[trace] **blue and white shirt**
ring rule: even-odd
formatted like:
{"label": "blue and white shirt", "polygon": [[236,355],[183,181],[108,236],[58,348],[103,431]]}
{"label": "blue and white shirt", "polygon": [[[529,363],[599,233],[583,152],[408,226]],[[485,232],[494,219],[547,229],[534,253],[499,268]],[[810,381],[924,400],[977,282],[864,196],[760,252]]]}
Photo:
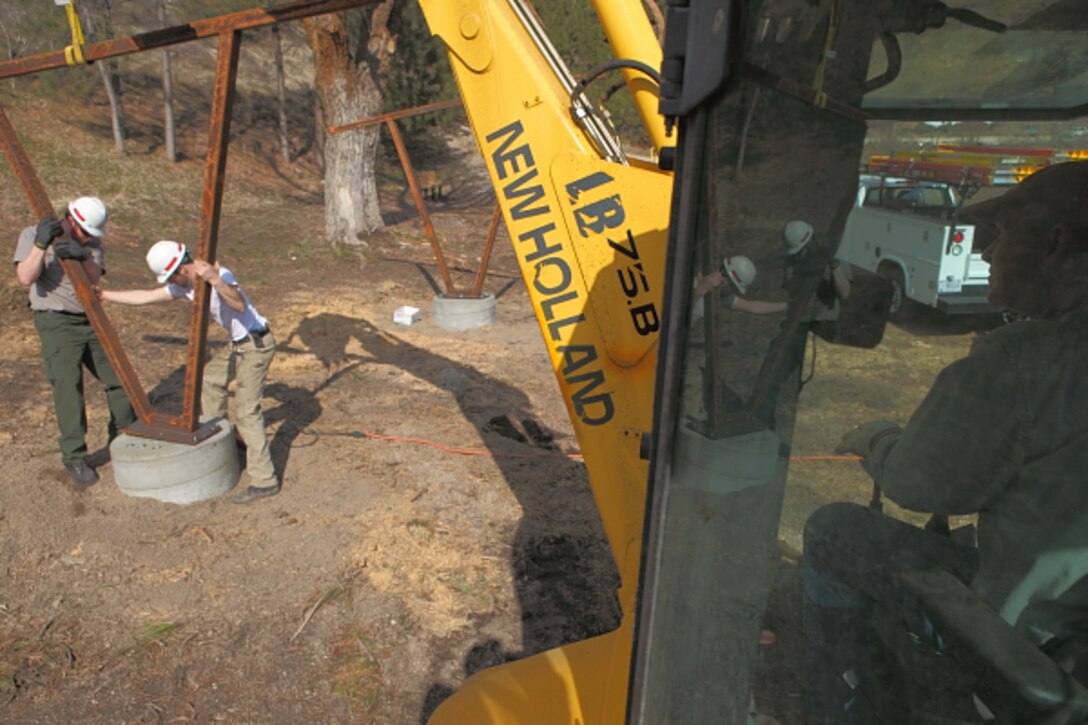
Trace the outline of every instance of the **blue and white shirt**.
{"label": "blue and white shirt", "polygon": [[[234,342],[241,342],[251,333],[267,329],[268,321],[256,309],[238,285],[236,279],[230,270],[221,266],[218,271],[220,278],[229,285],[236,287],[245,304],[245,310],[238,312],[222,302],[219,294],[213,287],[211,291],[209,310],[212,318],[226,330]],[[165,287],[172,298],[184,297],[191,301],[195,300],[195,288],[170,283]]]}

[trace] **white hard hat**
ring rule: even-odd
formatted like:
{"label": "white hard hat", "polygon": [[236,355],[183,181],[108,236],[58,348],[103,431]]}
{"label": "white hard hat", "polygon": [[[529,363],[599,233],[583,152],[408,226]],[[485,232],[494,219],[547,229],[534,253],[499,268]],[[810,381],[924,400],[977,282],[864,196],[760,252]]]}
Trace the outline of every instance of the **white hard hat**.
{"label": "white hard hat", "polygon": [[185,259],[188,253],[187,247],[182,243],[174,241],[160,241],[151,246],[146,256],[147,263],[152,272],[157,275],[157,281],[161,284],[165,284],[176,271]]}
{"label": "white hard hat", "polygon": [[747,286],[753,283],[756,277],[757,270],[754,264],[748,257],[741,255],[736,255],[723,259],[722,265],[724,273],[741,295],[746,293]]}
{"label": "white hard hat", "polygon": [[108,212],[104,203],[98,197],[81,197],[69,203],[68,209],[71,216],[85,232],[95,237],[104,237]]}
{"label": "white hard hat", "polygon": [[793,255],[801,251],[811,239],[814,231],[812,226],[806,222],[798,220],[788,222],[784,231],[784,237],[787,247],[787,255]]}

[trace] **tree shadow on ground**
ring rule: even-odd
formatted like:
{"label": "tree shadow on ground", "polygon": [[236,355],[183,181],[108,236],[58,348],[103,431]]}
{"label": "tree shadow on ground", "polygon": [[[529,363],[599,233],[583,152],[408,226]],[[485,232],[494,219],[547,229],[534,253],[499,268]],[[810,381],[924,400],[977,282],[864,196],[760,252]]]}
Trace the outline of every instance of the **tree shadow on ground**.
{"label": "tree shadow on ground", "polygon": [[[523,391],[463,363],[420,348],[378,329],[367,320],[324,312],[304,319],[282,344],[287,353],[310,353],[328,368],[366,364],[391,365],[450,394],[462,416],[480,431],[480,435],[523,512],[514,537],[510,568],[521,610],[522,628],[521,651],[509,652],[492,638],[471,647],[464,662],[467,675],[481,669],[612,630],[620,623],[615,594],[619,580],[599,523],[593,526],[563,515],[575,507],[595,509],[588,485],[576,494],[565,488],[562,496],[541,496],[541,491],[556,485],[557,480],[587,480],[583,465],[556,454],[556,460],[543,467],[538,459],[541,449],[553,449],[552,432],[535,421],[530,400]],[[421,704],[421,720],[425,722],[436,707],[453,691],[446,683],[435,683]],[[513,440],[525,447],[525,459],[510,456]],[[357,344],[364,354],[348,351]],[[290,346],[296,339],[300,349]]]}

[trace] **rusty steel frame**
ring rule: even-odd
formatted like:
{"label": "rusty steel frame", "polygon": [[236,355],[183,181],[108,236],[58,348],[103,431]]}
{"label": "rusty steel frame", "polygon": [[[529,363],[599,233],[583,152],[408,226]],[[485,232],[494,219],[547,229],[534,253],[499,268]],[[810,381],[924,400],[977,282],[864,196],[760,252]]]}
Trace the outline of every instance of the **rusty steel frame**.
{"label": "rusty steel frame", "polygon": [[[218,37],[223,33],[258,28],[278,23],[365,6],[379,4],[382,0],[301,0],[279,6],[249,10],[190,22],[186,24],[115,39],[90,43],[82,46],[83,57],[88,62],[171,46],[205,38]],[[63,49],[0,62],[0,79],[68,66]]]}
{"label": "rusty steel frame", "polygon": [[385,123],[394,145],[412,197],[434,256],[445,287],[447,297],[480,298],[501,215],[501,207],[496,204],[472,287],[466,291],[459,290],[455,285],[450,274],[449,268],[422,195],[415,172],[397,123],[399,119],[461,106],[461,99],[449,99],[406,109],[402,109],[344,124],[327,127],[327,133],[334,134],[364,128]]}
{"label": "rusty steel frame", "polygon": [[[382,0],[304,0],[275,7],[239,12],[118,39],[87,44],[81,49],[87,62],[218,36],[219,41],[202,196],[197,256],[210,262],[215,261],[229,141],[230,123],[242,30],[375,4]],[[111,363],[114,367],[139,420],[125,430],[134,435],[195,445],[218,430],[214,424],[199,425],[199,406],[210,303],[210,287],[201,279],[197,284],[190,325],[189,340],[181,416],[171,416],[155,412],[98,297],[92,289],[82,265],[73,260],[60,260]],[[49,198],[5,111],[0,106],[0,142],[14,174],[18,177],[34,213],[40,218],[55,213]],[[63,50],[0,62],[0,79],[67,66]]]}

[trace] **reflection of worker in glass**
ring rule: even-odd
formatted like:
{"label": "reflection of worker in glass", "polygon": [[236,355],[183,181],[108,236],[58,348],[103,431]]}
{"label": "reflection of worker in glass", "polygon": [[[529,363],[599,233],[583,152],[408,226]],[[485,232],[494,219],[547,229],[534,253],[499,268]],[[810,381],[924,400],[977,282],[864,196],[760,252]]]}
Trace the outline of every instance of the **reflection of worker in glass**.
{"label": "reflection of worker in glass", "polygon": [[[784,285],[791,300],[804,306],[797,318],[796,326],[791,327],[792,317],[785,321],[782,334],[788,336],[783,344],[781,337],[773,343],[761,375],[770,375],[771,379],[766,396],[759,407],[759,417],[773,430],[775,426],[775,410],[782,385],[795,376],[799,377],[810,331],[826,339],[834,339],[840,308],[840,301],[847,299],[851,290],[850,280],[843,265],[814,240],[814,229],[808,222],[793,220],[784,227],[783,236],[786,247],[786,261]],[[800,299],[811,287],[812,279],[818,279],[814,293],[807,302]],[[771,372],[770,365],[776,362],[778,367]]]}
{"label": "reflection of worker in glass", "polygon": [[896,578],[901,571],[938,567],[956,576],[1080,680],[1088,685],[1088,647],[1084,641],[1088,614],[1088,400],[1088,162],[1057,164],[1038,172],[1001,197],[963,210],[984,232],[992,226],[997,236],[982,254],[990,264],[989,301],[1034,319],[1005,326],[977,338],[969,354],[945,369],[904,428],[880,420],[845,434],[839,450],[863,456],[862,464],[882,492],[905,508],[942,515],[978,514],[978,547],[963,544],[939,532],[919,529],[857,504],[835,503],[817,510],[806,523],[804,551],[805,630],[808,644],[806,699],[812,722],[850,722],[843,711],[864,706],[841,676],[852,670],[863,685],[874,677],[874,660],[862,643],[872,636],[862,631],[874,604],[901,614],[914,633],[924,619]]}
{"label": "reflection of worker in glass", "polygon": [[[693,291],[691,321],[693,325],[699,323],[704,316],[706,295],[713,290],[719,290],[718,301],[728,309],[761,315],[784,312],[788,307],[787,303],[748,299],[743,297],[755,280],[757,272],[756,265],[747,257],[740,254],[723,258],[720,270],[696,279]],[[713,379],[704,375],[703,379],[704,385],[703,396],[705,401],[718,400],[719,410],[740,410],[744,403],[743,398],[720,378]],[[706,361],[707,366],[716,367],[715,359],[711,358]]]}
{"label": "reflection of worker in glass", "polygon": [[834,337],[834,327],[839,317],[840,301],[848,298],[851,290],[850,281],[842,264],[818,244],[813,242],[814,228],[807,222],[796,220],[788,223],[784,230],[787,257],[785,285],[792,299],[796,296],[802,282],[813,277],[821,277],[814,297],[800,318],[803,329],[798,334],[801,349],[798,358],[803,358],[806,333],[811,330],[828,339]]}
{"label": "reflection of worker in glass", "polygon": [[786,311],[787,305],[783,302],[770,302],[759,300],[750,300],[740,296],[747,293],[747,287],[754,282],[757,272],[755,265],[747,256],[735,255],[723,259],[721,270],[713,272],[696,280],[693,292],[692,322],[704,316],[704,296],[713,289],[723,288],[725,296],[721,298],[721,303],[728,308],[756,314],[769,314]]}

